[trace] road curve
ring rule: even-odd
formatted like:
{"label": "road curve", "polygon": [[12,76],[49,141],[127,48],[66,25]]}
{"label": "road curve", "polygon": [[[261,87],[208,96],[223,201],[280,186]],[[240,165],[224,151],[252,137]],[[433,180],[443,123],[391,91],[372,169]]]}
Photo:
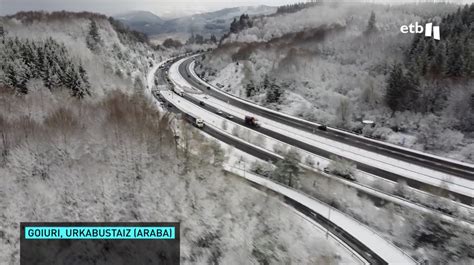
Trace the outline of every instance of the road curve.
{"label": "road curve", "polygon": [[[322,215],[318,214],[297,201],[287,197],[283,197],[285,198],[284,202],[306,216],[318,223],[322,226],[327,229],[366,260],[369,264],[390,264],[378,255],[359,240],[351,235],[346,231],[332,222]],[[236,138],[230,137],[224,133],[209,126],[205,126],[202,130],[216,139],[226,143],[246,153],[263,160],[275,162],[279,161],[281,158],[265,150],[256,147]],[[196,118],[189,114],[183,112],[176,106],[169,102],[170,105],[173,111],[181,113],[184,119],[193,125]],[[253,183],[251,184],[255,187],[265,190],[266,187]],[[166,101],[162,96],[159,100]]]}
{"label": "road curve", "polygon": [[317,135],[341,142],[360,148],[414,164],[470,180],[474,180],[474,165],[469,165],[465,163],[457,162],[395,146],[378,141],[369,139],[328,127],[326,131],[318,130],[318,124],[307,121],[260,107],[256,107],[253,103],[241,99],[237,100],[235,96],[225,93],[221,93],[210,90],[203,84],[204,80],[196,80],[194,75],[189,72],[189,65],[194,61],[194,57],[190,57],[179,66],[179,71],[184,79],[192,85],[213,96],[237,107],[246,109],[254,113],[293,127],[313,133]]}
{"label": "road curve", "polygon": [[[193,86],[210,95],[218,99],[228,102],[236,107],[245,109],[251,111],[257,110],[257,115],[268,117],[279,122],[299,128],[298,123],[284,116],[282,121],[280,116],[270,111],[267,116],[265,112],[251,104],[247,104],[235,99],[235,97],[208,89],[198,80],[194,79],[188,68],[191,58],[184,61],[178,68],[182,77]],[[404,180],[410,186],[417,189],[438,194],[443,194],[447,197],[453,197],[467,205],[472,205],[473,201],[472,196],[468,196],[454,191],[448,190],[400,175],[372,166],[354,161],[357,165],[357,169],[394,181]],[[326,158],[330,158],[332,153],[300,141],[265,128],[247,128],[254,130],[281,141]],[[330,133],[315,129],[314,132],[319,135],[329,135],[329,139],[340,141],[341,139],[332,137]],[[196,104],[199,104],[198,100],[188,95],[184,94],[184,98]],[[210,111],[216,113],[217,109],[207,105],[200,107]],[[244,120],[235,118],[235,122],[245,126]]]}

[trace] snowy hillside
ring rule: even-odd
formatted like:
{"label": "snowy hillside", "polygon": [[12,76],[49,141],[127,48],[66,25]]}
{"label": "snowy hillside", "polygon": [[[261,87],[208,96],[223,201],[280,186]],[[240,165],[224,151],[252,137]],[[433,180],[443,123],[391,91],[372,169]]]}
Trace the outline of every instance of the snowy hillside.
{"label": "snowy hillside", "polygon": [[[377,138],[408,147],[435,153],[466,161],[474,161],[473,117],[463,115],[460,110],[468,108],[470,103],[462,101],[474,94],[471,74],[463,74],[462,82],[456,82],[452,76],[442,76],[442,82],[423,72],[426,63],[418,64],[417,69],[419,81],[416,86],[417,96],[410,101],[426,108],[412,107],[392,109],[387,102],[388,80],[394,65],[409,60],[409,55],[417,53],[412,34],[400,34],[400,26],[428,20],[440,23],[453,23],[446,19],[450,13],[456,15],[459,6],[450,4],[396,5],[392,6],[368,4],[340,4],[336,5],[319,5],[293,12],[255,18],[241,20],[238,27],[233,27],[218,49],[202,57],[196,65],[196,70],[214,83],[219,83],[228,91],[293,115]],[[442,42],[449,49],[457,49],[451,43],[457,43],[454,36]],[[363,126],[362,120],[374,120],[377,125],[373,128]],[[434,121],[440,126],[430,131],[424,125]],[[473,58],[466,45],[459,48],[467,53],[464,58]],[[458,17],[467,17],[461,23],[469,27],[468,15]],[[472,34],[465,37],[468,43],[473,44]],[[288,100],[296,95],[305,100]],[[444,49],[446,57],[456,57]],[[404,72],[411,71],[408,65]],[[423,51],[429,54],[429,47]],[[228,74],[233,67],[234,73]],[[448,28],[443,33],[447,36]],[[464,11],[469,12],[469,7]]]}
{"label": "snowy hillside", "polygon": [[[12,85],[19,82],[24,87],[28,86],[28,82],[47,78],[46,74],[39,68],[46,67],[50,70],[67,68],[61,64],[74,65],[83,67],[89,83],[94,85],[90,92],[95,96],[102,96],[106,91],[118,89],[124,91],[129,91],[135,81],[145,80],[144,73],[148,68],[150,59],[157,56],[145,42],[140,42],[136,35],[121,28],[114,21],[110,21],[104,16],[87,13],[52,13],[28,12],[18,14],[12,17],[2,18],[2,25],[5,32],[4,40],[1,44],[0,54],[2,69],[11,68],[13,73],[17,73],[16,77],[6,76],[5,70],[0,73],[0,78],[6,83]],[[48,62],[43,63],[44,59],[52,59],[44,51],[50,49],[63,49],[59,59],[49,64],[58,64],[58,69],[48,64]],[[48,78],[55,75],[59,78],[63,75],[58,71],[50,74]],[[24,51],[32,51],[26,55]],[[23,71],[27,72],[23,75],[19,75]],[[58,46],[54,48],[48,46]]]}

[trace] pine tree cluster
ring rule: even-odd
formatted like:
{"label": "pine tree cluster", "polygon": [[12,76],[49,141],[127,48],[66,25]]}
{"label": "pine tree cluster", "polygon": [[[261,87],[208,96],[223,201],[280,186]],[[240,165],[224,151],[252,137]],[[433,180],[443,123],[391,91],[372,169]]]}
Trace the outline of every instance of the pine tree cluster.
{"label": "pine tree cluster", "polygon": [[[404,64],[398,64],[394,65],[389,75],[385,97],[385,101],[388,107],[393,111],[402,111],[407,110],[424,112],[433,110],[427,110],[418,103],[427,101],[419,97],[422,93],[420,86],[423,84],[432,84],[438,81],[474,79],[474,3],[470,6],[467,5],[453,14],[447,16],[442,19],[441,28],[441,40],[438,41],[420,34],[415,35],[411,46],[407,52],[407,56]],[[439,94],[437,90],[430,93],[424,92],[424,94]],[[437,86],[429,86],[434,90]],[[435,97],[442,97],[441,93]],[[432,99],[429,101],[436,101]]]}
{"label": "pine tree cluster", "polygon": [[443,18],[440,28],[441,32],[441,41],[436,41],[431,38],[427,38],[422,34],[416,34],[407,56],[407,64],[413,67],[423,76],[431,78],[474,78],[474,3],[470,6],[466,6],[458,11]]}
{"label": "pine tree cluster", "polygon": [[253,23],[248,14],[242,14],[238,20],[235,17],[234,19],[230,26],[230,32],[233,33],[237,33],[247,28],[251,28],[253,25]]}
{"label": "pine tree cluster", "polygon": [[35,41],[24,39],[6,37],[1,40],[0,47],[0,78],[0,83],[13,88],[19,93],[24,94],[28,93],[27,84],[29,80],[35,79],[39,79],[43,81],[45,87],[51,90],[58,88],[64,88],[69,89],[72,96],[80,98],[90,94],[90,86],[86,71],[81,64],[74,63],[64,45],[60,44],[51,38],[41,41]]}

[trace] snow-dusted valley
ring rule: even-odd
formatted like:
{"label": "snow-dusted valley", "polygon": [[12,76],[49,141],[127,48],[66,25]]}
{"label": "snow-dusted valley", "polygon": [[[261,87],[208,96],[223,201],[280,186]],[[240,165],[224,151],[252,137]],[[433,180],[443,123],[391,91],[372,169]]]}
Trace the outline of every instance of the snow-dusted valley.
{"label": "snow-dusted valley", "polygon": [[194,149],[201,151],[197,156],[178,149],[174,142],[173,117],[157,110],[152,102],[144,96],[145,76],[151,66],[180,50],[155,51],[132,32],[114,27],[106,17],[85,13],[23,13],[11,18],[3,18],[0,51],[1,63],[0,130],[1,134],[0,191],[0,264],[19,264],[19,247],[18,228],[21,221],[181,221],[182,232],[182,264],[210,263],[239,264],[244,261],[254,263],[267,259],[270,263],[319,264],[353,263],[350,254],[340,248],[336,241],[324,239],[326,235],[273,197],[249,187],[238,178],[222,171],[218,157],[223,151],[189,126]]}
{"label": "snow-dusted valley", "polygon": [[[19,222],[180,222],[180,264],[472,264],[474,260],[474,137],[474,71],[474,5],[462,7],[452,4],[394,5],[354,4],[320,4],[311,3],[277,7],[241,7],[176,19],[165,22],[148,12],[135,12],[113,17],[92,13],[27,11],[0,18],[0,264],[20,264]],[[400,32],[400,26],[414,21],[441,23],[442,42]],[[159,43],[149,40],[156,30],[161,34]],[[177,39],[176,34],[186,35],[187,40]],[[363,125],[363,121],[374,121],[375,125]],[[98,263],[104,257],[93,257]]]}

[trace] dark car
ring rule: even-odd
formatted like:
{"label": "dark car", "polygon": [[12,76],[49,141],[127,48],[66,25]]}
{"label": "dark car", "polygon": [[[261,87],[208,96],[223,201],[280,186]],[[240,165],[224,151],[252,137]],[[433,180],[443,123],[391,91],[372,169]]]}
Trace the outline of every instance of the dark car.
{"label": "dark car", "polygon": [[207,89],[210,90],[211,89],[210,86],[207,86]]}
{"label": "dark car", "polygon": [[325,125],[320,125],[319,124],[318,129],[323,131],[327,131],[327,126]]}
{"label": "dark car", "polygon": [[199,105],[204,106],[205,106],[205,104],[202,100],[201,102],[200,100]]}

